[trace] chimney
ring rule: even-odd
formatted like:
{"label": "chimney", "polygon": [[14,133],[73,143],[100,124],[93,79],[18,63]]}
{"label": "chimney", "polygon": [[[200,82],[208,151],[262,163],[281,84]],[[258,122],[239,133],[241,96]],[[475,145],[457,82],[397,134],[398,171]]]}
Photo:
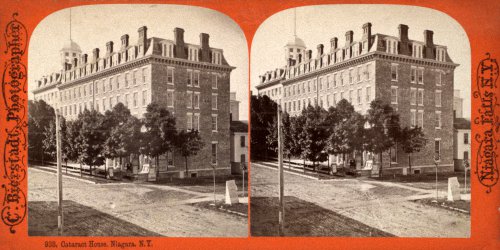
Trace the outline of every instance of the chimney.
{"label": "chimney", "polygon": [[200,38],[201,54],[200,61],[205,62],[211,62],[210,57],[210,52],[209,39],[209,35],[205,33],[200,33]]}
{"label": "chimney", "polygon": [[181,28],[176,27],[174,30],[174,41],[177,46],[184,47],[184,30]]}
{"label": "chimney", "polygon": [[338,39],[337,37],[333,37],[333,39],[332,37],[330,41],[331,45],[331,49],[334,50],[338,48]]}
{"label": "chimney", "polygon": [[177,58],[187,59],[187,54],[185,49],[184,36],[184,30],[181,28],[177,27],[175,28],[174,29],[174,41],[175,45],[174,52],[174,56]]}
{"label": "chimney", "polygon": [[307,61],[311,60],[312,56],[312,50],[307,50],[306,55],[306,59]]}
{"label": "chimney", "polygon": [[205,33],[200,33],[200,45],[202,49],[208,49],[209,47],[209,35]]}
{"label": "chimney", "polygon": [[369,49],[371,46],[371,34],[372,36],[371,29],[372,25],[369,21],[368,23],[366,23],[362,26],[363,32],[362,40],[367,40],[367,46],[366,50],[370,50]]}
{"label": "chimney", "polygon": [[398,27],[399,33],[399,37],[400,41],[399,45],[399,53],[405,55],[411,56],[411,45],[409,44],[408,29],[409,29],[407,25],[403,24],[400,24]]}
{"label": "chimney", "polygon": [[403,24],[399,24],[398,28],[399,32],[399,38],[401,42],[407,43],[409,40],[408,35],[408,31],[409,27],[407,25]]}
{"label": "chimney", "polygon": [[99,48],[95,48],[94,50],[93,48],[93,60],[94,62],[97,61],[98,57],[99,59]]}
{"label": "chimney", "polygon": [[129,35],[127,34],[123,35],[121,37],[121,47],[123,48],[128,47],[129,43]]}
{"label": "chimney", "polygon": [[108,41],[106,44],[106,49],[107,55],[111,54],[113,51],[113,45],[114,45],[113,41]]}
{"label": "chimney", "polygon": [[82,65],[86,64],[88,61],[88,55],[87,54],[83,54],[82,57],[81,62],[82,60]]}
{"label": "chimney", "polygon": [[346,40],[346,45],[350,45],[353,41],[353,32],[351,29],[349,32],[348,30],[345,34]]}
{"label": "chimney", "polygon": [[424,30],[424,37],[425,45],[428,47],[432,47],[434,46],[433,41],[433,31],[429,30]]}
{"label": "chimney", "polygon": [[145,26],[143,26],[138,29],[138,38],[139,36],[138,44],[143,45],[147,44],[146,43],[147,37],[147,27]]}
{"label": "chimney", "polygon": [[433,39],[433,31],[429,30],[424,30],[424,37],[425,47],[424,52],[425,50],[424,58],[433,59],[437,58],[435,56],[435,55]]}

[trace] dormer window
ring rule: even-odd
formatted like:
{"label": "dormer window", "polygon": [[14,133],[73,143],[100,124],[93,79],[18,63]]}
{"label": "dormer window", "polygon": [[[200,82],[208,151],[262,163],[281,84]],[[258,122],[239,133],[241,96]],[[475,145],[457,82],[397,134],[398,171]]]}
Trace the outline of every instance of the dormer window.
{"label": "dormer window", "polygon": [[422,55],[423,52],[421,51],[423,50],[422,45],[418,44],[413,44],[412,47],[412,57],[420,58],[424,57]]}
{"label": "dormer window", "polygon": [[398,54],[397,44],[398,44],[396,40],[391,38],[387,38],[389,39],[386,39],[386,53],[394,54]]}

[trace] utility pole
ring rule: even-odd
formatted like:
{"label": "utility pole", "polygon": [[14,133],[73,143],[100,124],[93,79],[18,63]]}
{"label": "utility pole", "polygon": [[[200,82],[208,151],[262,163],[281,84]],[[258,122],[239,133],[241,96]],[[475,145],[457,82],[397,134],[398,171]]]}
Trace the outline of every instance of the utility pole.
{"label": "utility pole", "polygon": [[440,156],[438,152],[435,156],[435,179],[436,183],[435,181],[436,195],[436,202],[438,202],[438,161],[440,160]]}
{"label": "utility pole", "polygon": [[61,138],[61,134],[60,117],[59,110],[56,106],[55,114],[56,124],[56,134],[57,168],[57,181],[58,187],[57,191],[58,197],[58,235],[62,236],[63,232],[63,203],[62,205],[63,200],[62,177],[62,161]]}
{"label": "utility pole", "polygon": [[277,118],[278,124],[278,156],[279,164],[278,168],[279,176],[279,236],[284,236],[285,213],[284,204],[284,184],[283,161],[283,140],[282,127],[281,112],[281,108],[278,104]]}

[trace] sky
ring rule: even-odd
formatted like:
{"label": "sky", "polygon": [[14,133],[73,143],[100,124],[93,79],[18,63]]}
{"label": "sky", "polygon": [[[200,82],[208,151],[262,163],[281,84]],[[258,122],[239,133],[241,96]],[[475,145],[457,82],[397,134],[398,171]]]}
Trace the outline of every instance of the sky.
{"label": "sky", "polygon": [[[361,39],[363,23],[372,22],[372,34],[380,33],[398,37],[398,24],[405,24],[409,26],[409,39],[423,41],[423,33],[426,29],[434,31],[434,43],[447,46],[449,56],[455,63],[460,64],[454,71],[454,88],[460,90],[464,103],[463,113],[464,117],[470,117],[471,75],[471,57],[469,40],[465,32],[459,23],[445,13],[427,8],[409,6],[387,5],[319,5],[315,6],[300,7],[296,9],[296,33],[305,43],[308,49],[313,50],[313,57],[316,57],[316,46],[323,43],[327,52],[330,48],[330,38],[337,36],[340,46],[345,45],[345,33],[349,30],[354,30],[354,41]],[[252,41],[251,54],[251,90],[256,92],[255,86],[260,82],[258,76],[270,70],[285,66],[284,45],[293,37],[294,23],[294,9],[288,9],[275,14],[264,21],[258,29]]]}
{"label": "sky", "polygon": [[[199,33],[207,33],[211,36],[209,43],[211,47],[223,49],[224,56],[230,65],[237,68],[231,72],[231,92],[236,92],[236,97],[240,102],[240,120],[248,120],[248,46],[243,32],[237,24],[230,18],[219,12],[205,8],[176,5],[93,5],[89,6],[75,7],[71,9],[71,38],[82,48],[82,53],[86,53],[91,57],[93,48],[98,47],[103,54],[106,42],[113,40],[116,49],[120,42],[120,37],[124,34],[129,34],[130,43],[134,44],[138,37],[137,29],[142,26],[147,26],[148,37],[156,37],[174,40],[173,30],[176,26],[184,29],[184,39],[186,43],[199,44]],[[70,39],[69,9],[64,9],[47,16],[34,30],[29,44],[28,73],[30,98],[36,81],[45,75],[61,70],[59,51]]]}

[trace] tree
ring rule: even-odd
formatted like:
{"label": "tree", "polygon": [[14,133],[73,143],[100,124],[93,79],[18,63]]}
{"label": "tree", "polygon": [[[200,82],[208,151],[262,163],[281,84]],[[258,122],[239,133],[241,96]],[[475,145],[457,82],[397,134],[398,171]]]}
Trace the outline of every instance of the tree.
{"label": "tree", "polygon": [[89,166],[91,175],[94,166],[99,166],[105,164],[104,149],[104,145],[107,133],[107,129],[104,125],[104,116],[95,110],[89,111],[86,109],[77,117],[81,122],[81,128],[77,137],[76,138],[78,157],[78,162]]}
{"label": "tree", "polygon": [[167,152],[171,151],[174,145],[176,133],[177,133],[175,126],[175,117],[173,117],[167,109],[161,107],[155,103],[150,103],[147,107],[143,122],[146,131],[141,138],[142,138],[140,152],[149,156],[155,158],[157,179],[159,172],[159,156]]}
{"label": "tree", "polygon": [[196,155],[204,146],[202,139],[197,130],[192,130],[188,132],[182,130],[178,133],[175,144],[181,155],[185,158],[185,162],[186,176],[189,174],[188,169],[188,157]]}
{"label": "tree", "polygon": [[[297,156],[292,154],[295,150],[295,146],[293,138],[292,125],[292,119],[288,113],[284,112],[282,114],[282,123],[283,145],[283,154],[290,160],[292,156]],[[276,118],[268,129],[267,142],[269,149],[273,150],[274,152],[278,152],[278,127],[277,116]]]}
{"label": "tree", "polygon": [[[67,164],[67,160],[77,162],[79,157],[79,148],[78,139],[82,126],[82,120],[77,119],[72,121],[64,122],[62,128],[62,140],[63,158]],[[82,167],[80,162],[80,173],[82,176]]]}
{"label": "tree", "polygon": [[325,120],[327,113],[324,109],[318,106],[313,107],[309,106],[303,110],[301,115],[304,122],[302,131],[298,136],[298,143],[302,149],[301,155],[303,158],[313,162],[313,169],[316,170],[316,162],[322,162],[327,160],[328,154],[326,153],[327,139],[328,135],[327,130],[327,125],[325,124]]}
{"label": "tree", "polygon": [[107,158],[119,158],[119,164],[122,165],[122,160],[123,158],[139,152],[139,144],[137,143],[140,139],[141,134],[140,131],[142,125],[139,119],[131,115],[129,109],[125,107],[122,103],[118,103],[112,110],[105,113],[104,125],[109,129],[109,135],[108,135],[104,145],[104,156]]}
{"label": "tree", "polygon": [[51,148],[45,148],[50,145],[45,145],[44,142],[47,135],[48,131],[50,131],[50,124],[55,123],[55,114],[54,109],[43,100],[37,101],[28,100],[28,105],[28,153],[30,160],[41,161],[43,165],[44,159],[47,156],[53,155],[53,153],[46,150],[51,150]]}
{"label": "tree", "polygon": [[251,157],[255,159],[258,158],[267,158],[269,153],[268,149],[271,148],[267,139],[269,132],[269,127],[271,127],[276,118],[277,114],[277,104],[273,101],[267,96],[256,96],[252,95],[251,98],[251,146]]}
{"label": "tree", "polygon": [[357,112],[353,112],[348,118],[345,118],[336,125],[333,130],[333,133],[330,134],[329,141],[329,148],[332,153],[342,155],[343,163],[346,168],[346,155],[351,154],[355,151],[363,150],[364,125],[365,121],[364,117]]}
{"label": "tree", "polygon": [[411,172],[411,154],[413,153],[420,152],[421,149],[424,148],[427,142],[425,136],[421,127],[417,127],[411,128],[406,127],[401,130],[399,142],[402,146],[403,151],[408,154],[408,163],[410,174]]}
{"label": "tree", "polygon": [[368,112],[367,120],[369,127],[366,132],[366,149],[372,152],[379,154],[379,161],[380,165],[379,170],[379,175],[382,176],[382,153],[391,148],[396,142],[400,132],[399,116],[390,105],[385,103],[381,99],[377,99],[371,102]]}

